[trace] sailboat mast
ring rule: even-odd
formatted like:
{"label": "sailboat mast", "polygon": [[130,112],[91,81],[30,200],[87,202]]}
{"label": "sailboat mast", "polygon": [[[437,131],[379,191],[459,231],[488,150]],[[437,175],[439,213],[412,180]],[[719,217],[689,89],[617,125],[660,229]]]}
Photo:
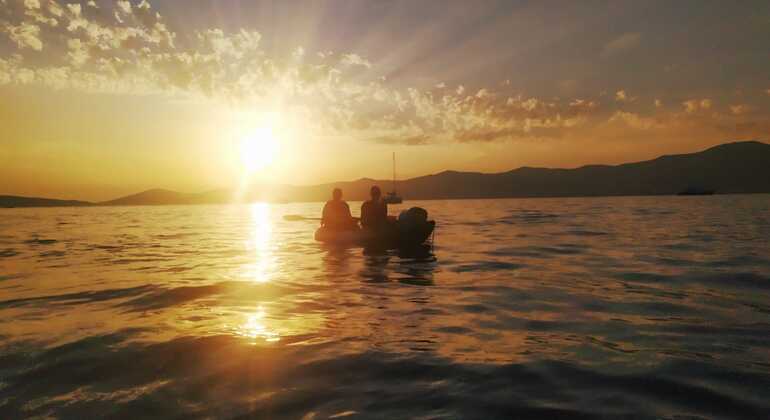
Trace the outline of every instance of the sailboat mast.
{"label": "sailboat mast", "polygon": [[393,182],[392,184],[393,186],[392,190],[395,194],[396,190],[396,178],[395,159],[395,152],[392,152],[392,156],[393,176]]}

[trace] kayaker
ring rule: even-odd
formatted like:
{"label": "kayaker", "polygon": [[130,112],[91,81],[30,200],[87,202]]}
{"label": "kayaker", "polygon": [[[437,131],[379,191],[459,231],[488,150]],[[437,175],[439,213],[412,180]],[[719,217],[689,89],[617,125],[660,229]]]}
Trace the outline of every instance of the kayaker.
{"label": "kayaker", "polygon": [[355,229],[356,225],[355,221],[352,217],[348,204],[342,200],[342,190],[339,188],[334,188],[332,195],[332,200],[326,202],[322,214],[321,226],[334,230],[348,230]]}
{"label": "kayaker", "polygon": [[363,203],[361,209],[361,225],[363,228],[374,229],[380,229],[386,227],[389,223],[387,212],[387,205],[381,198],[381,189],[377,186],[372,186],[370,190],[371,199]]}

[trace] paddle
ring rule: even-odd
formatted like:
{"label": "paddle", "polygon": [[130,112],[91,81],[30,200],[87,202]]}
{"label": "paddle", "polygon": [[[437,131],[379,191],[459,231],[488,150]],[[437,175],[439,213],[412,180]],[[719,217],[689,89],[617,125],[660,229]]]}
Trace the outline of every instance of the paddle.
{"label": "paddle", "polygon": [[306,221],[304,220],[313,221],[319,221],[322,219],[320,218],[312,218],[299,215],[295,215],[289,214],[290,215],[285,215],[284,214],[283,219],[287,221]]}
{"label": "paddle", "polygon": [[[316,217],[308,217],[300,215],[292,214],[288,214],[290,215],[285,215],[284,214],[283,219],[287,221],[319,221],[323,219]],[[357,221],[360,219],[357,217],[352,217],[353,220]]]}

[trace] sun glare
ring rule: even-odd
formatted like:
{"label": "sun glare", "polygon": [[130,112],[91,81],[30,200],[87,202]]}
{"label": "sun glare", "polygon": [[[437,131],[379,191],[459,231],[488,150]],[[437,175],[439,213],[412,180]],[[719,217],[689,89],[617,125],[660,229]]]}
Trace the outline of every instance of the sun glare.
{"label": "sun glare", "polygon": [[275,162],[280,152],[280,141],[277,134],[275,126],[267,120],[260,125],[242,136],[240,140],[240,149],[239,151],[242,168],[245,172],[250,174],[265,168]]}

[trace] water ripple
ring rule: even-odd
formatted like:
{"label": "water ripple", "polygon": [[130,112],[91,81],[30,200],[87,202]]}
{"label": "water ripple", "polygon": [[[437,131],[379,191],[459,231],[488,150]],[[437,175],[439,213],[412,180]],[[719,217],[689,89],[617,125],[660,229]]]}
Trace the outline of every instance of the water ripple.
{"label": "water ripple", "polygon": [[[0,418],[388,418],[770,418],[770,252],[770,195],[697,197],[642,197],[409,202],[426,208],[440,222],[433,246],[411,252],[351,249],[321,246],[311,238],[322,203],[235,206],[108,207],[57,209],[0,209]],[[301,222],[284,219],[285,215],[300,215]]]}

